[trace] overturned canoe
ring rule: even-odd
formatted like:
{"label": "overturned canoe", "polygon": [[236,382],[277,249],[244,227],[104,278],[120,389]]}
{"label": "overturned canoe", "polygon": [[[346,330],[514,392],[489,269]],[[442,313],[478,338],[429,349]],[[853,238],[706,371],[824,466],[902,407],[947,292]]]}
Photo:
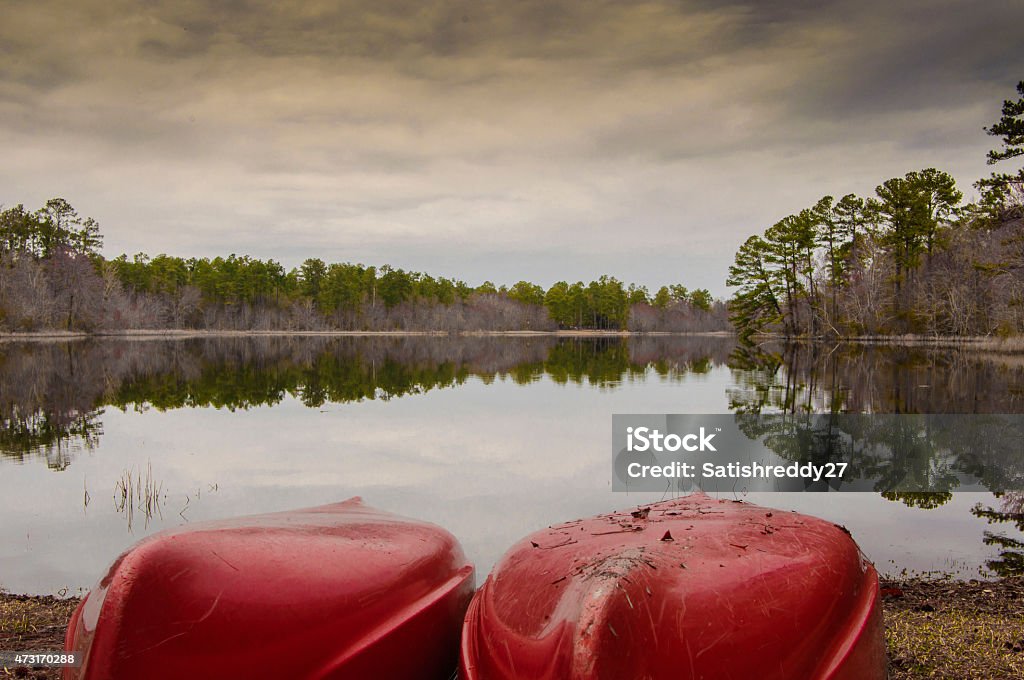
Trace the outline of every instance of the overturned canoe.
{"label": "overturned canoe", "polygon": [[506,553],[471,603],[463,631],[460,666],[465,680],[629,678],[731,680],[883,680],[887,674],[876,572],[844,529],[825,521],[789,512],[774,511],[741,502],[714,500],[702,494],[623,512],[561,524],[527,537]]}
{"label": "overturned canoe", "polygon": [[66,647],[84,654],[83,668],[66,670],[65,677],[79,680],[201,678],[448,678],[456,667],[460,624],[474,588],[474,573],[455,539],[440,527],[371,509],[357,499],[309,509],[195,524],[147,537],[121,556],[75,612],[67,630]]}

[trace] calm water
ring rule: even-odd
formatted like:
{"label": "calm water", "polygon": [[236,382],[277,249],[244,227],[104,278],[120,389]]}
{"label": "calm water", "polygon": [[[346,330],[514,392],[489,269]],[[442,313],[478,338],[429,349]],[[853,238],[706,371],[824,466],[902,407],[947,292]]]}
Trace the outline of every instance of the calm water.
{"label": "calm water", "polygon": [[[938,351],[781,347],[755,352],[739,349],[731,339],[710,337],[579,340],[547,338],[257,338],[116,340],[0,344],[0,586],[12,592],[48,593],[89,587],[121,551],[147,533],[186,522],[329,503],[359,494],[374,506],[442,524],[458,536],[483,576],[511,543],[530,531],[561,521],[658,499],[655,495],[611,493],[610,438],[612,413],[703,413],[796,411],[1024,413],[1024,357]],[[1020,496],[973,493],[888,499],[874,493],[752,494],[736,496],[774,507],[801,510],[845,524],[883,573],[942,571],[973,578],[1021,568],[1024,538]]]}

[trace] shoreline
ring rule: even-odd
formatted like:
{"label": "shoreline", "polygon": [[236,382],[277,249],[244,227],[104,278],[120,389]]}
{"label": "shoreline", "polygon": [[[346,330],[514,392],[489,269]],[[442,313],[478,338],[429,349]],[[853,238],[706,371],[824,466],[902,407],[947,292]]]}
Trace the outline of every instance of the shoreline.
{"label": "shoreline", "polygon": [[[1024,575],[989,581],[954,581],[947,578],[929,579],[881,580],[882,604],[890,680],[917,680],[928,678],[944,680],[991,679],[1024,676]],[[0,591],[0,650],[55,651],[63,648],[66,624],[79,599],[6,594]],[[0,669],[0,677],[30,677],[41,680],[60,677],[58,670]]]}
{"label": "shoreline", "polygon": [[991,336],[933,336],[912,334],[894,335],[873,335],[838,337],[809,337],[805,336],[793,337],[771,334],[759,334],[751,337],[759,344],[774,342],[793,344],[813,344],[833,346],[844,345],[853,346],[857,345],[870,346],[940,348],[952,348],[973,349],[1006,353],[1024,352],[1024,336],[995,337]]}
{"label": "shoreline", "polygon": [[0,332],[0,342],[77,340],[96,339],[177,339],[235,337],[461,337],[573,337],[588,338],[611,337],[659,337],[678,336],[735,337],[733,331],[716,331],[694,332],[653,331],[573,330],[542,331],[538,330],[474,331],[353,331],[332,330],[324,331],[302,330],[200,330],[178,329],[148,330],[140,329],[91,333],[67,331]]}
{"label": "shoreline", "polygon": [[[737,337],[735,331],[642,331],[577,329],[555,330],[468,330],[454,331],[432,330],[402,330],[380,331],[358,330],[216,330],[194,329],[127,329],[96,332],[60,331],[0,332],[0,342],[64,341],[98,339],[148,339],[163,340],[207,338],[270,337],[499,337],[611,338],[652,337]],[[871,335],[829,338],[793,337],[771,334],[753,335],[756,345],[770,343],[897,347],[952,348],[981,350],[1002,353],[1024,353],[1024,336],[999,337],[979,336]]]}

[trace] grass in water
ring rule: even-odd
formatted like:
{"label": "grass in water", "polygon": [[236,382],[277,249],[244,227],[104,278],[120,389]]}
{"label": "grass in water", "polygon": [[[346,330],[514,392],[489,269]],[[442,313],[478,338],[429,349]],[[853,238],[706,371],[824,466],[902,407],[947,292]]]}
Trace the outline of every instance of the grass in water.
{"label": "grass in water", "polygon": [[151,463],[147,463],[144,477],[142,470],[126,469],[115,483],[113,498],[115,510],[125,515],[128,525],[128,530],[132,532],[136,510],[143,514],[146,528],[154,516],[159,515],[162,519],[161,499],[162,483],[156,481],[153,475]]}

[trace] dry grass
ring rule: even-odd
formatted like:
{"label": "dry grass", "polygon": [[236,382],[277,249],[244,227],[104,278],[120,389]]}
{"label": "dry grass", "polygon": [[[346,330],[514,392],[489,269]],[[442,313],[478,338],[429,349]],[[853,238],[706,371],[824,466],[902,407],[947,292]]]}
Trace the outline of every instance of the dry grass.
{"label": "dry grass", "polygon": [[1024,578],[990,582],[917,581],[886,584],[884,605],[891,680],[939,679],[944,680],[995,680],[1024,677]]}
{"label": "dry grass", "polygon": [[[0,594],[0,649],[24,651],[56,651],[63,648],[65,628],[70,617],[79,600],[74,598],[62,599],[51,597],[34,597]],[[0,668],[0,678],[30,678],[34,680],[55,680],[61,677],[59,669]]]}

